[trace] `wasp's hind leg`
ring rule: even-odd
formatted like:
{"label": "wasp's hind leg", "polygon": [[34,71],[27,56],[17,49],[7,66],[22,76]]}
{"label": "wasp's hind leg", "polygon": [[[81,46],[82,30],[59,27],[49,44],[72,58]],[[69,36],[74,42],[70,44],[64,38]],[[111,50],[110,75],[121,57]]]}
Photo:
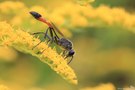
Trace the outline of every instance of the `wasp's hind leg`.
{"label": "wasp's hind leg", "polygon": [[44,32],[36,32],[34,33],[30,33],[30,35],[42,34],[44,34]]}
{"label": "wasp's hind leg", "polygon": [[[49,35],[46,34],[46,36],[49,40],[46,42],[52,41],[52,40]],[[41,53],[40,51],[41,54],[47,49],[44,49]],[[49,42],[49,44],[50,44],[50,43]],[[49,45],[48,46],[49,48]]]}
{"label": "wasp's hind leg", "polygon": [[42,40],[31,49],[34,50],[34,48],[36,48],[39,44],[43,42],[43,40]]}
{"label": "wasp's hind leg", "polygon": [[[53,29],[49,27],[46,32],[44,38],[48,37],[49,40],[47,41],[48,47],[54,42],[54,38],[52,30]],[[49,30],[51,37],[46,33],[48,33],[48,29]],[[46,49],[45,49],[40,53],[42,54]],[[48,43],[49,43],[49,44],[48,45]]]}
{"label": "wasp's hind leg", "polygon": [[[40,34],[44,34],[44,39],[46,39],[46,38],[49,28],[48,28],[45,33],[43,32],[37,32],[30,35]],[[41,40],[38,44],[33,47],[32,50],[38,46],[39,44],[43,42],[43,40]]]}
{"label": "wasp's hind leg", "polygon": [[[55,36],[51,38],[50,36],[46,35],[46,38],[47,36],[49,40],[47,41],[48,47],[54,42],[57,43],[58,41],[56,36]],[[47,49],[45,49],[40,53],[42,53]],[[49,43],[49,44],[48,45],[48,43]]]}
{"label": "wasp's hind leg", "polygon": [[[40,34],[44,34],[44,32],[35,32],[37,33],[33,33],[30,35]],[[38,44],[33,47],[32,50],[36,47],[41,43],[44,41],[42,39]]]}
{"label": "wasp's hind leg", "polygon": [[44,34],[44,38],[45,40],[47,36],[49,40],[50,38],[48,35],[48,30],[51,28],[47,28],[46,32]]}

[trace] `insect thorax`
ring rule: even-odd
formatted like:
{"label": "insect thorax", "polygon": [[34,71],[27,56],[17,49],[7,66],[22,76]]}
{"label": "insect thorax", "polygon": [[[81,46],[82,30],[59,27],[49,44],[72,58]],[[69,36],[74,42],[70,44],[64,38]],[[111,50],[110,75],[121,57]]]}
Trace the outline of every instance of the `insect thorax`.
{"label": "insect thorax", "polygon": [[69,42],[69,40],[64,38],[60,38],[58,41],[58,45],[59,45],[63,48],[67,50],[71,50],[72,48],[72,44],[70,40]]}

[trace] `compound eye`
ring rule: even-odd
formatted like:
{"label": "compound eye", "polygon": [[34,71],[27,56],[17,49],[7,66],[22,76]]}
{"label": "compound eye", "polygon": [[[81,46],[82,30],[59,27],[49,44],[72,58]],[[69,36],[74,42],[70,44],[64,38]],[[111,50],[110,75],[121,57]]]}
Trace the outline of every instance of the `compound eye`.
{"label": "compound eye", "polygon": [[75,52],[72,50],[69,51],[69,56],[73,56]]}

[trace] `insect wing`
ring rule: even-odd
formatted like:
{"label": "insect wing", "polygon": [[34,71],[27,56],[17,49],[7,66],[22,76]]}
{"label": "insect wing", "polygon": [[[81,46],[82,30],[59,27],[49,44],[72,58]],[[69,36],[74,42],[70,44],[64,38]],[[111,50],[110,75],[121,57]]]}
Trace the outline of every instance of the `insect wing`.
{"label": "insect wing", "polygon": [[56,27],[54,23],[51,22],[52,27],[62,36],[65,37],[63,33]]}

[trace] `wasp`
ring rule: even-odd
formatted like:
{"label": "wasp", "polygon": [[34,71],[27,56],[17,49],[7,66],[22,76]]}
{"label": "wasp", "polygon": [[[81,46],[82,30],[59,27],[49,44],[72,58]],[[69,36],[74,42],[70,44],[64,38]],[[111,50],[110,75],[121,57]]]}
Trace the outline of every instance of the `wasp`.
{"label": "wasp", "polygon": [[[39,21],[43,22],[44,23],[48,26],[47,30],[44,32],[39,32],[33,33],[33,35],[38,34],[43,34],[44,35],[44,39],[48,38],[47,44],[49,41],[49,45],[53,43],[53,42],[64,49],[63,51],[63,55],[65,59],[69,57],[71,57],[70,62],[69,60],[68,65],[73,59],[73,55],[74,57],[75,51],[73,49],[73,45],[71,41],[65,38],[65,37],[61,31],[60,33],[60,30],[56,27],[54,23],[46,20],[46,19],[42,17],[42,15],[34,11],[30,11],[32,12],[29,12],[33,17]],[[41,40],[38,44],[33,47],[33,49],[41,43],[42,42]],[[58,33],[63,37],[61,38],[59,37],[57,33]],[[43,53],[45,50],[42,51],[42,52]],[[48,33],[49,31],[50,35]]]}

